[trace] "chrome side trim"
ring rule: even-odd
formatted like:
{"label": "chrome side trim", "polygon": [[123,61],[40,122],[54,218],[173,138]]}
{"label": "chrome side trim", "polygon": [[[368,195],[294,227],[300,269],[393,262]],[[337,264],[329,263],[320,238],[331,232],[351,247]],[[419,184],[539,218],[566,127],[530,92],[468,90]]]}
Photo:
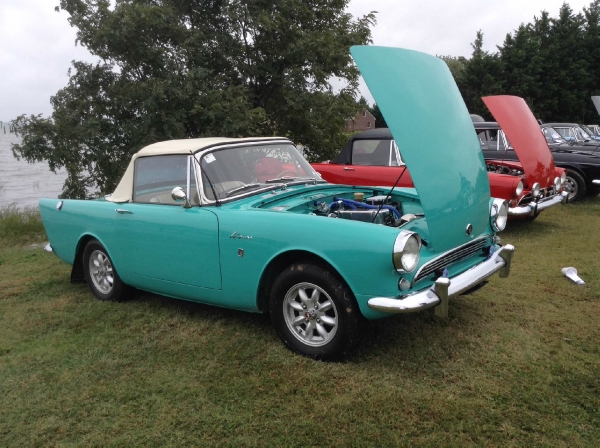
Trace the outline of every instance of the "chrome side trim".
{"label": "chrome side trim", "polygon": [[424,272],[443,259],[448,257],[448,263],[443,266],[444,267],[465,258],[480,249],[480,247],[474,248],[473,252],[463,255],[463,250],[468,249],[472,246],[476,246],[481,245],[483,248],[485,241],[490,236],[483,236],[475,239],[469,242],[450,250],[442,254],[423,264],[418,270],[411,283],[411,287],[435,270],[435,268],[430,272],[426,274]]}
{"label": "chrome side trim", "polygon": [[508,244],[495,252],[490,258],[459,275],[449,279],[444,277],[438,278],[433,286],[408,296],[384,297],[377,297],[369,299],[368,304],[369,308],[387,313],[406,313],[419,311],[442,304],[439,314],[444,314],[443,302],[469,290],[499,271],[502,278],[509,275],[514,248],[512,245]]}
{"label": "chrome side trim", "polygon": [[132,214],[134,213],[129,210],[123,209],[115,209],[116,212],[120,214]]}
{"label": "chrome side trim", "polygon": [[568,194],[567,192],[563,192],[559,194],[542,200],[538,202],[532,202],[524,206],[510,207],[508,212],[509,216],[517,217],[532,216],[548,208],[560,203],[564,204],[567,202]]}

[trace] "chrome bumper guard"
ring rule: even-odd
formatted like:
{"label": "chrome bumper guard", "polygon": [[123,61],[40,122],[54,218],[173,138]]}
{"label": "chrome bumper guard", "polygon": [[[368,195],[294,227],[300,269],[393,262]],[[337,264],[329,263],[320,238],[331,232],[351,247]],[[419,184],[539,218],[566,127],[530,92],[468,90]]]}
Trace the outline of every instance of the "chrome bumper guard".
{"label": "chrome bumper guard", "polygon": [[568,194],[567,192],[563,192],[559,194],[543,200],[539,202],[532,202],[524,206],[509,207],[508,214],[510,216],[522,217],[529,216],[534,216],[538,213],[548,208],[560,203],[565,204],[567,203]]}
{"label": "chrome bumper guard", "polygon": [[419,311],[436,306],[436,314],[440,317],[448,317],[448,300],[457,296],[473,288],[498,271],[500,277],[505,278],[509,276],[514,247],[508,244],[498,250],[487,260],[452,278],[439,277],[431,288],[424,290],[408,296],[388,297],[379,297],[371,298],[368,303],[369,308],[388,313],[406,313]]}

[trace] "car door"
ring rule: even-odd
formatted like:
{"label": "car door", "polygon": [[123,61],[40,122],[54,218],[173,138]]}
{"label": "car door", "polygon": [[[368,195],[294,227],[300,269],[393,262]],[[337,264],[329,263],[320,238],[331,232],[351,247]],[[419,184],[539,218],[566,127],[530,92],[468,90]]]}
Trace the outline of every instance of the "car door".
{"label": "car door", "polygon": [[394,185],[402,174],[398,187],[414,187],[412,180],[401,159],[396,145],[393,140],[354,140],[352,150],[352,165],[344,165],[345,183],[355,185],[362,185],[366,186],[375,185]]}
{"label": "car door", "polygon": [[[137,277],[154,279],[159,281],[221,290],[221,276],[218,237],[218,218],[209,207],[199,207],[192,157],[185,155],[165,155],[139,158],[135,161],[133,203],[117,204],[117,232],[122,255]],[[178,186],[183,187],[191,201],[191,208],[186,208],[171,198],[171,190]]]}
{"label": "car door", "polygon": [[321,174],[322,178],[331,183],[338,184],[350,184],[352,185],[355,178],[356,169],[350,164],[346,165],[331,163],[322,163],[320,164],[314,164],[313,167]]}

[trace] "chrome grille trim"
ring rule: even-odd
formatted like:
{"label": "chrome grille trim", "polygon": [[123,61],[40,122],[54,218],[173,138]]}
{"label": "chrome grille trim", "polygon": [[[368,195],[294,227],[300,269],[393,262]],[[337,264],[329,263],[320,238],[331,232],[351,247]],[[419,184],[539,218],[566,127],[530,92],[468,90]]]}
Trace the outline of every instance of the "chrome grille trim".
{"label": "chrome grille trim", "polygon": [[518,203],[518,205],[526,205],[532,202],[533,200],[533,198],[532,194],[527,194],[523,196]]}
{"label": "chrome grille trim", "polygon": [[479,251],[485,246],[488,236],[483,236],[440,255],[421,266],[414,277],[411,283],[411,289],[414,285],[414,284],[428,276],[436,270],[445,267],[469,257],[470,256]]}

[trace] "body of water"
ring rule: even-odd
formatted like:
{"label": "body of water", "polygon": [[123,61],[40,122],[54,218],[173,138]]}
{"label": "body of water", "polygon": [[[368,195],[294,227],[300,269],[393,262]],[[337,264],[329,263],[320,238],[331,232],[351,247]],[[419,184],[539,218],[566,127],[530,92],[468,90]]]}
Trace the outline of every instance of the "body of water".
{"label": "body of water", "polygon": [[18,161],[14,157],[10,148],[12,143],[20,143],[20,138],[9,132],[8,128],[0,127],[0,206],[16,203],[19,208],[31,205],[37,205],[40,198],[58,198],[67,175],[62,169],[56,174],[52,173],[45,162],[30,164],[23,160]]}

